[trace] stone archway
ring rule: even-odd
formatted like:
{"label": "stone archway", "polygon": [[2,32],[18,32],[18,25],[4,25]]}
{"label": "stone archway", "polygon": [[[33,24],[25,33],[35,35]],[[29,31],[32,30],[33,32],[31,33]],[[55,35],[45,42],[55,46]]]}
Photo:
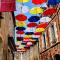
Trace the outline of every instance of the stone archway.
{"label": "stone archway", "polygon": [[0,36],[0,60],[2,60],[3,56],[3,51],[2,42],[2,38]]}
{"label": "stone archway", "polygon": [[54,57],[54,60],[60,60],[60,55],[58,54],[57,53]]}

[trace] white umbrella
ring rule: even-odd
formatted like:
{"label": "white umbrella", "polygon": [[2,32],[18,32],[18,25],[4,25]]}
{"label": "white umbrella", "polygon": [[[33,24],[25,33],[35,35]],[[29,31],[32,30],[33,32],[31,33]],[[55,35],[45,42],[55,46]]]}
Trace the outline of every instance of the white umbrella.
{"label": "white umbrella", "polygon": [[20,4],[16,6],[18,7],[16,8],[18,12],[19,10],[20,12],[21,13],[25,13],[29,12],[29,8],[30,7],[26,6]]}
{"label": "white umbrella", "polygon": [[27,42],[27,45],[32,45],[32,42]]}
{"label": "white umbrella", "polygon": [[50,22],[51,20],[51,18],[49,17],[42,17],[42,19],[41,17],[39,21],[42,22]]}

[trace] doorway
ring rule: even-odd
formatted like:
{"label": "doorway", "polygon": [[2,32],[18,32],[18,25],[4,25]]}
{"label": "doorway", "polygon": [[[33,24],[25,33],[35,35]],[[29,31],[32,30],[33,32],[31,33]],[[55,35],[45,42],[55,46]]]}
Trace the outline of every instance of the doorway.
{"label": "doorway", "polygon": [[54,60],[60,60],[60,55],[58,54],[57,53],[54,57]]}

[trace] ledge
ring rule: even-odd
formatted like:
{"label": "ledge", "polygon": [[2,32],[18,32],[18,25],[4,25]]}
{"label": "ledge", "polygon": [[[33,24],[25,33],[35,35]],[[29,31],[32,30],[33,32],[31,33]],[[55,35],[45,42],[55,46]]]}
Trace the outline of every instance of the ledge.
{"label": "ledge", "polygon": [[53,45],[44,51],[39,54],[41,54],[54,47],[58,45],[59,43],[60,45],[60,42],[57,42],[57,43]]}

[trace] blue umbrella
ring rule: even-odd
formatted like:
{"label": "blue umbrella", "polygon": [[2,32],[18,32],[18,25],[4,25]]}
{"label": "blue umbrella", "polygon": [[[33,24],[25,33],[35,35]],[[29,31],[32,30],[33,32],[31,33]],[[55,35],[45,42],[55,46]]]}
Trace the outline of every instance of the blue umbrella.
{"label": "blue umbrella", "polygon": [[24,45],[28,44],[25,42],[20,43],[23,45]]}
{"label": "blue umbrella", "polygon": [[22,41],[23,39],[23,37],[17,37],[17,41]]}
{"label": "blue umbrella", "polygon": [[36,38],[33,38],[31,39],[36,40],[36,42],[40,39]]}
{"label": "blue umbrella", "polygon": [[38,16],[32,16],[27,20],[30,22],[36,22],[41,18]]}
{"label": "blue umbrella", "polygon": [[16,27],[16,30],[25,30],[27,28],[23,27]]}
{"label": "blue umbrella", "polygon": [[24,34],[29,35],[33,35],[35,33],[33,32],[27,32]]}
{"label": "blue umbrella", "polygon": [[48,0],[48,5],[56,5],[56,4],[60,3],[60,0]]}

